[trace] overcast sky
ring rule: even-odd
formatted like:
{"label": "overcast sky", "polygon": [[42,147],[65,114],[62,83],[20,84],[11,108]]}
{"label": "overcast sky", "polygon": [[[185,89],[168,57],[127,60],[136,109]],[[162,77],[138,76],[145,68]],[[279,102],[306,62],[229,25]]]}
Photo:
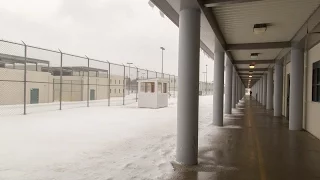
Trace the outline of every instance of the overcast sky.
{"label": "overcast sky", "polygon": [[[92,58],[118,63],[124,63],[131,62],[138,67],[154,70],[161,72],[161,54],[160,47],[162,46],[166,48],[164,55],[164,72],[178,75],[178,29],[167,17],[163,18],[160,16],[159,11],[156,7],[152,8],[148,5],[148,0],[0,0],[0,20],[1,24],[0,33],[0,39],[20,42],[22,40],[28,44],[56,50],[60,49],[65,52],[82,56],[86,55]],[[201,53],[200,74],[200,80],[204,80],[203,74],[206,64],[208,64],[208,82],[212,81],[213,61]]]}

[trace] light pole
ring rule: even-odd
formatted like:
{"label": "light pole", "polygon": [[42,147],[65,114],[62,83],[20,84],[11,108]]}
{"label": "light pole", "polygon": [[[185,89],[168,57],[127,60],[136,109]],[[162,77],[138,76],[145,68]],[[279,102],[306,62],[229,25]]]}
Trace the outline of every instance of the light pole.
{"label": "light pole", "polygon": [[163,69],[163,51],[166,49],[164,47],[160,47],[160,48],[162,52],[162,69],[161,74],[162,72],[162,78],[164,78]]}
{"label": "light pole", "polygon": [[128,96],[130,93],[131,85],[130,72],[130,67],[133,63],[128,62],[127,64],[129,65],[129,73],[128,77],[129,81],[129,85]]}
{"label": "light pole", "polygon": [[[208,72],[202,72],[204,76],[204,81],[206,81],[206,73]],[[203,86],[202,89],[204,89]]]}
{"label": "light pole", "polygon": [[206,65],[206,81],[205,79],[206,83],[206,96],[207,94],[207,66],[209,65]]}

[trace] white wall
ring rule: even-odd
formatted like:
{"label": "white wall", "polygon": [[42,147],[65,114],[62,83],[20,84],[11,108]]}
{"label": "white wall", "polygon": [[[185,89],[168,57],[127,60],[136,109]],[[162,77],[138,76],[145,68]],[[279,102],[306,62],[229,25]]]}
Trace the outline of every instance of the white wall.
{"label": "white wall", "polygon": [[306,130],[308,131],[315,136],[320,139],[320,103],[318,102],[312,102],[312,71],[313,71],[312,67],[313,63],[320,60],[320,44],[318,44],[310,50],[309,50],[308,54],[307,69],[308,67],[307,74],[307,102],[306,100],[307,107],[306,112],[307,110],[306,126]]}
{"label": "white wall", "polygon": [[[62,101],[86,101],[89,95],[90,97],[90,91],[88,96],[88,89],[87,84],[88,84],[88,80],[86,76],[63,76],[62,95]],[[95,100],[108,99],[109,91],[109,78],[99,77],[89,77],[89,90],[95,90]],[[110,97],[123,97],[123,76],[111,76],[110,79],[111,80],[110,89],[111,90]],[[54,85],[55,92],[54,97],[55,101],[59,101],[60,97],[60,76],[54,76],[55,82],[55,87]]]}
{"label": "white wall", "polygon": [[[22,70],[14,69],[0,68],[0,104],[2,105],[23,104],[24,100],[24,71]],[[26,101],[29,105],[30,101],[30,92],[32,88],[39,88],[39,103],[47,103],[52,102],[53,93],[52,78],[51,74],[44,72],[31,71],[27,71],[27,84]]]}

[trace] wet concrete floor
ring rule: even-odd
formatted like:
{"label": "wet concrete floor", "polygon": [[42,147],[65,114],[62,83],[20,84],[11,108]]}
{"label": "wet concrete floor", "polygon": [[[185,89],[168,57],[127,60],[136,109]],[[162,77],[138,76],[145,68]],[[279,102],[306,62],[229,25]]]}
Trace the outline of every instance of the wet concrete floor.
{"label": "wet concrete floor", "polygon": [[204,180],[320,180],[320,141],[307,132],[303,131],[288,131],[288,120],[282,117],[273,117],[273,112],[265,110],[263,106],[253,99],[246,97],[240,104],[237,109],[233,109],[233,115],[225,116],[225,119],[230,119],[223,125],[228,126],[241,126],[241,128],[221,128],[217,134],[212,138],[208,144],[208,148],[204,149],[199,148],[199,159],[202,159],[198,166],[191,168],[178,168],[172,175],[171,179]]}

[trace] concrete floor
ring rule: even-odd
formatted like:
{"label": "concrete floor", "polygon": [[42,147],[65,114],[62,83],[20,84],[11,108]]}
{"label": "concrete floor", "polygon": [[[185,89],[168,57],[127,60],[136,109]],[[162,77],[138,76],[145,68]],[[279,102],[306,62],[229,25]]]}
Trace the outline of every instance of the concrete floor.
{"label": "concrete floor", "polygon": [[199,165],[190,168],[175,166],[175,171],[172,175],[171,179],[204,180],[285,180],[320,180],[320,141],[307,132],[301,131],[288,131],[288,119],[277,117],[273,117],[273,111],[267,111],[256,101],[248,97],[241,102],[237,109],[233,109],[233,115],[225,116],[229,123],[223,125],[234,125],[241,126],[241,129],[223,128],[219,129],[218,135],[212,138],[206,149],[199,149]]}

